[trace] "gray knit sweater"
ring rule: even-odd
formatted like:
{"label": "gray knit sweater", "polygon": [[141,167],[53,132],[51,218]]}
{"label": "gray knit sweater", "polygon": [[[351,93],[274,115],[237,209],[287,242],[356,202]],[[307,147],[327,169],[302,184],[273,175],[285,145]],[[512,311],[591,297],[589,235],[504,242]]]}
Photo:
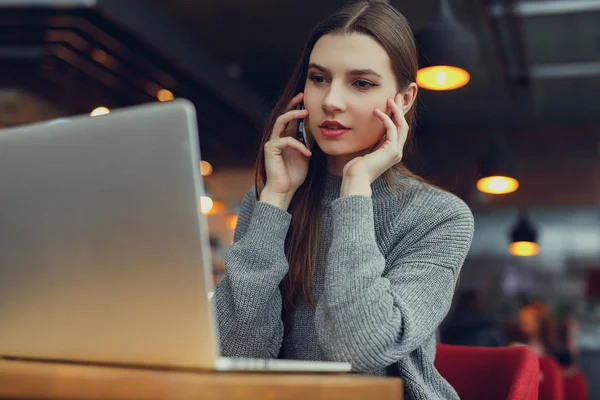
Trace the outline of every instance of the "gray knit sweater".
{"label": "gray knit sweater", "polygon": [[281,317],[282,301],[279,285],[289,268],[283,247],[291,219],[289,213],[273,205],[255,200],[254,188],[247,193],[240,212],[233,244],[225,258],[226,276],[218,285],[214,296],[222,355],[236,357],[277,358],[312,360],[345,361],[351,363],[355,372],[376,375],[396,374],[404,380],[406,399],[458,399],[457,394],[433,366],[436,350],[435,331],[449,310],[459,272],[470,247],[474,229],[472,213],[465,203],[455,196],[402,175],[397,178],[402,188],[394,194],[382,176],[372,183],[372,197],[362,196],[339,197],[342,178],[328,174],[322,197],[322,237],[314,274],[313,293],[316,309],[303,302],[295,311],[293,331],[285,336]]}

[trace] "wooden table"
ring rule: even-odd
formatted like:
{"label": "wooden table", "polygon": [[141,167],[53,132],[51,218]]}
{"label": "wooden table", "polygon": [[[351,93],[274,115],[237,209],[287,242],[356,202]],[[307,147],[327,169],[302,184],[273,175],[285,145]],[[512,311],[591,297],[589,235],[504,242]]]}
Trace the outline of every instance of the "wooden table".
{"label": "wooden table", "polygon": [[217,400],[258,399],[314,400],[318,399],[337,400],[372,399],[385,400],[402,400],[402,382],[399,378],[366,376],[354,374],[309,374],[206,372],[161,371],[156,370],[8,360],[0,359],[0,399],[7,399],[115,400],[162,399],[204,399]]}

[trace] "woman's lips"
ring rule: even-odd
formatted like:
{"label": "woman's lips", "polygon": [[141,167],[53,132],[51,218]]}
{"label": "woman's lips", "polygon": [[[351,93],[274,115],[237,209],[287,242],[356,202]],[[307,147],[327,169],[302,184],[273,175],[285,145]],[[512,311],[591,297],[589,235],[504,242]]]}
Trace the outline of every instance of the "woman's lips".
{"label": "woman's lips", "polygon": [[334,138],[339,137],[352,129],[349,128],[342,128],[338,127],[334,128],[329,128],[321,126],[319,128],[323,136],[329,138]]}

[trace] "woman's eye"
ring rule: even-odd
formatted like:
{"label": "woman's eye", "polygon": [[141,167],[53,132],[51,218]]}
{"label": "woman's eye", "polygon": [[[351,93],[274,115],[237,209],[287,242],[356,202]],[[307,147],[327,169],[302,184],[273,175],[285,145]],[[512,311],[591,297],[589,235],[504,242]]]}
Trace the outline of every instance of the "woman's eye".
{"label": "woman's eye", "polygon": [[376,85],[366,80],[358,80],[354,82],[354,84],[355,86],[362,89],[367,89],[367,88],[376,86]]}
{"label": "woman's eye", "polygon": [[317,75],[313,75],[309,78],[314,82],[317,83],[321,83],[325,82],[325,78],[323,76]]}

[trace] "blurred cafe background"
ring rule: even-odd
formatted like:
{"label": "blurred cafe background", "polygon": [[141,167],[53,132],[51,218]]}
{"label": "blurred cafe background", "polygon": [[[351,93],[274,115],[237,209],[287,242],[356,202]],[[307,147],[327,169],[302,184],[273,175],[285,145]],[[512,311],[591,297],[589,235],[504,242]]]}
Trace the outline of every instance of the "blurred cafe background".
{"label": "blurred cafe background", "polygon": [[[420,63],[417,142],[418,157],[409,164],[415,171],[467,201],[475,216],[475,237],[461,275],[452,310],[439,331],[440,342],[470,345],[499,346],[517,343],[530,346],[541,356],[553,356],[565,371],[578,367],[586,377],[591,400],[600,398],[600,338],[600,0],[390,0],[409,20],[422,52],[429,56]],[[215,283],[223,276],[223,257],[231,244],[241,199],[253,183],[253,168],[263,125],[289,74],[312,27],[327,14],[343,6],[347,0],[13,0],[0,0],[0,129],[72,115],[102,115],[121,107],[185,97],[196,105],[206,193],[198,207],[208,216],[213,254]],[[439,25],[453,30],[455,41],[438,42],[433,33]],[[453,69],[436,69],[436,59],[443,50],[453,61]]]}

